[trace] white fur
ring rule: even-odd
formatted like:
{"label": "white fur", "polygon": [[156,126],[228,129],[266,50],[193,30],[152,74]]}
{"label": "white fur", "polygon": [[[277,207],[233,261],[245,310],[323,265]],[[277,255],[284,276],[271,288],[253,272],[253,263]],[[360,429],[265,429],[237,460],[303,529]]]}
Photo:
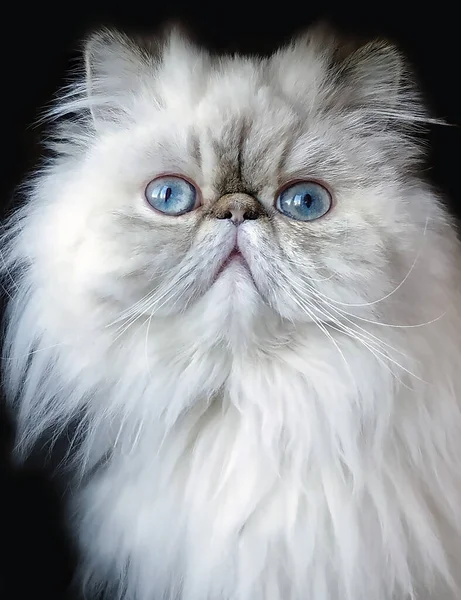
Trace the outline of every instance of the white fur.
{"label": "white fur", "polygon": [[[70,515],[82,554],[81,581],[90,586],[111,586],[113,596],[133,600],[454,600],[461,596],[461,295],[460,246],[449,218],[433,191],[416,176],[421,149],[412,137],[412,127],[426,118],[396,50],[378,42],[343,58],[334,58],[335,41],[314,32],[265,60],[227,58],[217,61],[173,32],[158,54],[138,47],[117,34],[104,33],[88,41],[86,82],[73,88],[53,114],[59,118],[68,113],[52,147],[57,156],[34,177],[25,205],[11,219],[3,240],[3,283],[10,295],[3,366],[7,393],[17,410],[19,446],[25,453],[45,431],[56,437],[71,423],[77,423],[76,441],[68,456],[77,472]],[[253,274],[233,263],[214,283],[212,278],[234,243],[235,226],[199,215],[219,198],[216,180],[234,147],[233,127],[243,119],[246,124],[242,171],[272,219],[245,222],[239,229],[239,242]],[[335,205],[326,217],[310,223],[292,222],[272,208],[279,184],[304,177],[324,181],[332,191]],[[200,186],[205,207],[177,219],[157,214],[142,200],[145,183],[164,171],[185,174]],[[192,133],[200,145],[200,161],[189,151]]]}

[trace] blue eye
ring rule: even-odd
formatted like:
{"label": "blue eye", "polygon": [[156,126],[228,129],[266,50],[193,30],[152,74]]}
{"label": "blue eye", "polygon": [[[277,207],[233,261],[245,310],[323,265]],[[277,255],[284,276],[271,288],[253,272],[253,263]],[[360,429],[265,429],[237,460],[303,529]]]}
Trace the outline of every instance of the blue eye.
{"label": "blue eye", "polygon": [[147,186],[145,192],[146,199],[151,206],[162,213],[173,216],[178,216],[196,209],[198,192],[193,185],[186,180],[178,176],[164,176],[153,180]]}
{"label": "blue eye", "polygon": [[277,199],[276,206],[278,210],[290,218],[301,221],[309,221],[317,219],[321,217],[327,213],[331,206],[332,201],[330,193],[324,187],[317,183],[309,181],[296,183],[284,189]]}

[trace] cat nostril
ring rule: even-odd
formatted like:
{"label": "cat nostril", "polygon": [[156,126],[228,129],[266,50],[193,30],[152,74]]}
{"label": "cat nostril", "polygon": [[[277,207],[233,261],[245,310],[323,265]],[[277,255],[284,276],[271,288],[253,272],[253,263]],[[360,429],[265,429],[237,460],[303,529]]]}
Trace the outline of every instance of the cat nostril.
{"label": "cat nostril", "polygon": [[217,216],[218,219],[228,220],[233,218],[233,213],[229,210],[227,211],[226,211]]}
{"label": "cat nostril", "polygon": [[217,218],[223,220],[231,220],[235,224],[239,224],[247,220],[255,220],[259,218],[259,214],[258,211],[252,209],[244,210],[236,208],[223,211],[222,213],[217,215]]}
{"label": "cat nostril", "polygon": [[254,220],[258,219],[258,215],[259,216],[257,212],[253,210],[248,210],[244,212],[243,217],[244,220]]}

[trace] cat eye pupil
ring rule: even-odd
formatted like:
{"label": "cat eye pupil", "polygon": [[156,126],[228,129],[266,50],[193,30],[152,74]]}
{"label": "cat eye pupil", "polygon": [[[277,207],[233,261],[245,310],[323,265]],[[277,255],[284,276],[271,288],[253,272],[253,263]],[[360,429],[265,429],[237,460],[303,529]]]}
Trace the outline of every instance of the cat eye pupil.
{"label": "cat eye pupil", "polygon": [[298,207],[302,206],[304,204],[308,208],[310,208],[312,204],[313,200],[312,195],[308,193],[304,194],[297,194],[293,199],[293,204]]}
{"label": "cat eye pupil", "polygon": [[171,187],[164,187],[162,191],[162,194],[166,202],[170,197],[172,192]]}

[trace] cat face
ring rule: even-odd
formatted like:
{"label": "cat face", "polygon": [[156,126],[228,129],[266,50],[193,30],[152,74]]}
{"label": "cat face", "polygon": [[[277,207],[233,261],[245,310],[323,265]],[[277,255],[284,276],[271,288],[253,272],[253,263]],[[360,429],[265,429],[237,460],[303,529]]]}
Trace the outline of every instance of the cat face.
{"label": "cat face", "polygon": [[418,200],[412,174],[420,152],[407,127],[422,118],[422,112],[408,84],[401,58],[393,47],[376,42],[341,58],[335,39],[314,31],[267,59],[224,58],[214,59],[173,32],[156,50],[141,48],[121,36],[105,33],[94,36],[87,43],[85,97],[69,101],[61,110],[81,114],[70,130],[65,128],[59,150],[65,154],[65,169],[49,178],[46,226],[49,232],[43,250],[56,267],[54,283],[73,290],[75,296],[113,305],[118,313],[165,317],[185,313],[200,302],[225,303],[257,312],[263,308],[289,321],[334,321],[336,306],[354,304],[373,307],[373,300],[390,292],[405,272],[431,207]]}

